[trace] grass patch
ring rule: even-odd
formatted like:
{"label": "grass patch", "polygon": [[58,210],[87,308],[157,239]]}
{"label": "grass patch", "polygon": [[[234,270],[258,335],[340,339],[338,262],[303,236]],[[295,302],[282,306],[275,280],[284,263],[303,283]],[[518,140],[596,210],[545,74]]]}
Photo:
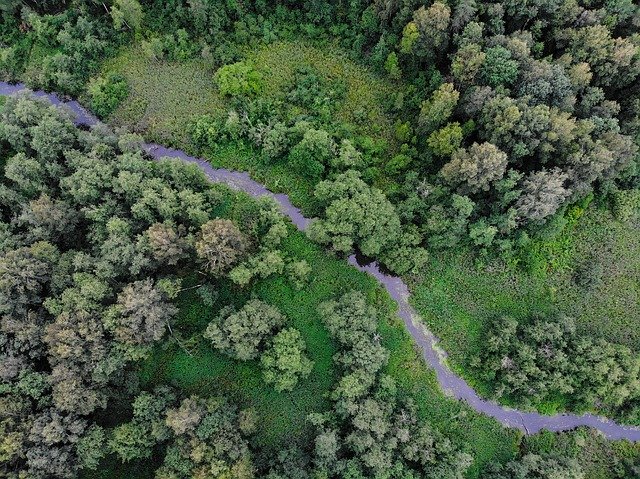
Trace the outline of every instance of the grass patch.
{"label": "grass patch", "polygon": [[187,127],[190,121],[199,116],[213,112],[221,112],[226,110],[224,99],[216,92],[213,82],[214,67],[202,60],[194,60],[177,63],[157,61],[146,57],[138,45],[125,49],[117,56],[105,63],[103,71],[120,73],[125,77],[130,89],[129,97],[110,115],[109,122],[116,126],[127,126],[143,133],[149,139],[160,143],[182,146],[188,142]]}
{"label": "grass patch", "polygon": [[345,82],[346,94],[334,116],[338,121],[355,126],[356,133],[391,141],[393,126],[383,107],[385,101],[394,91],[392,85],[363,66],[355,63],[336,45],[329,44],[320,49],[304,41],[277,41],[249,53],[247,57],[263,75],[265,82],[264,96],[284,100],[294,79],[296,69],[300,67],[310,67],[326,81],[340,80]]}

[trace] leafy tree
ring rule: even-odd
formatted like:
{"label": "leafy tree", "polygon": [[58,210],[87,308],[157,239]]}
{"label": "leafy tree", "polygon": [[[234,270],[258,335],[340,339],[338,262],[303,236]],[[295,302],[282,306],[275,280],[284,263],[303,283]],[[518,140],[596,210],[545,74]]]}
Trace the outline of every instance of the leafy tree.
{"label": "leafy tree", "polygon": [[580,407],[592,407],[597,403],[605,404],[610,407],[617,408],[640,396],[640,359],[633,358],[628,348],[601,340],[594,341],[577,336],[573,320],[563,317],[555,321],[536,319],[529,324],[522,324],[510,318],[502,318],[494,324],[487,340],[487,346],[482,356],[482,364],[497,384],[496,395],[512,397],[525,404],[533,400],[539,401],[560,395],[569,395]]}
{"label": "leafy tree", "polygon": [[334,141],[326,131],[322,130],[308,129],[304,134],[302,140],[293,147],[289,154],[289,161],[293,167],[302,174],[311,178],[320,178],[326,166],[335,155],[337,149]]}
{"label": "leafy tree", "polygon": [[241,259],[248,247],[248,242],[244,235],[232,221],[224,219],[214,219],[202,225],[200,235],[195,244],[197,254],[205,263],[209,271],[215,274],[220,274],[226,272]]}
{"label": "leafy tree", "polygon": [[390,78],[396,80],[400,79],[402,74],[399,64],[397,55],[395,52],[391,52],[387,57],[384,64],[385,71],[388,73]]}
{"label": "leafy tree", "polygon": [[468,86],[474,83],[481,70],[486,59],[486,53],[482,51],[478,44],[472,43],[460,48],[453,59],[451,67],[454,76],[456,80],[456,84],[463,86]]}
{"label": "leafy tree", "polygon": [[507,155],[494,145],[490,143],[486,142],[481,144],[475,143],[467,150],[463,149],[459,149],[452,155],[452,160],[443,167],[441,171],[442,176],[449,182],[453,184],[464,183],[464,188],[471,192],[476,192],[482,190],[487,191],[491,183],[501,179],[506,171],[507,163]]}
{"label": "leafy tree", "polygon": [[304,354],[305,346],[302,336],[298,330],[291,328],[285,328],[275,335],[270,349],[264,352],[261,357],[261,361],[265,382],[273,385],[278,392],[286,391],[290,391],[295,387],[299,380],[307,377],[310,373],[313,367],[313,362]]}
{"label": "leafy tree", "polygon": [[107,118],[129,94],[129,87],[125,77],[116,73],[111,73],[104,77],[99,77],[91,81],[87,87],[89,95],[91,99],[91,109],[101,118]]}
{"label": "leafy tree", "polygon": [[551,171],[543,170],[531,174],[524,179],[522,187],[523,193],[516,204],[517,210],[520,215],[532,220],[541,220],[555,213],[571,192],[563,186],[568,176],[557,169]]}
{"label": "leafy tree", "polygon": [[487,49],[485,58],[480,71],[481,78],[486,84],[492,87],[505,86],[511,85],[516,79],[518,74],[519,66],[518,62],[512,58],[511,52],[502,46],[497,46]]}
{"label": "leafy tree", "polygon": [[212,341],[214,347],[234,358],[241,360],[255,359],[259,354],[260,350],[265,344],[273,330],[284,324],[285,318],[276,308],[259,300],[249,300],[240,310],[236,311],[225,307],[216,318],[208,326],[203,336]]}
{"label": "leafy tree", "polygon": [[413,44],[413,51],[417,56],[436,57],[441,51],[446,50],[448,38],[448,29],[450,21],[451,9],[444,3],[436,0],[429,8],[421,7],[413,13],[413,23],[418,34],[416,39]]}
{"label": "leafy tree", "polygon": [[119,341],[135,350],[137,347],[150,345],[154,342],[161,339],[170,321],[178,311],[176,307],[166,302],[163,294],[150,278],[142,281],[137,281],[126,286],[118,296],[116,305],[112,309],[109,315],[107,324]]}
{"label": "leafy tree", "polygon": [[253,470],[247,442],[241,435],[237,410],[225,400],[213,397],[205,400],[195,396],[183,400],[178,408],[169,409],[166,414],[167,423],[172,427],[174,437],[168,445],[163,464],[156,473],[158,477],[204,477],[211,475],[218,477],[235,477],[242,479],[253,477]]}
{"label": "leafy tree", "polygon": [[460,147],[463,135],[462,129],[458,122],[448,124],[444,127],[432,133],[428,138],[427,143],[435,155],[444,157],[449,156]]}
{"label": "leafy tree", "polygon": [[115,0],[110,12],[113,20],[114,28],[119,29],[123,28],[125,26],[132,31],[137,32],[141,29],[143,20],[143,10],[138,0]]}
{"label": "leafy tree", "polygon": [[422,102],[419,118],[419,123],[424,132],[429,134],[436,130],[446,122],[452,114],[460,96],[459,92],[455,90],[452,83],[444,83],[433,93],[430,99]]}
{"label": "leafy tree", "polygon": [[332,181],[323,181],[316,186],[315,195],[326,207],[324,219],[316,219],[308,230],[311,238],[324,244],[329,244],[337,251],[350,253],[356,244],[365,255],[376,255],[386,246],[394,242],[400,235],[401,227],[399,218],[394,208],[381,191],[369,187],[353,169],[339,175]]}
{"label": "leafy tree", "polygon": [[181,260],[188,256],[188,243],[186,239],[180,236],[172,225],[165,223],[155,223],[148,228],[146,234],[155,259],[163,263],[170,265],[175,265]]}

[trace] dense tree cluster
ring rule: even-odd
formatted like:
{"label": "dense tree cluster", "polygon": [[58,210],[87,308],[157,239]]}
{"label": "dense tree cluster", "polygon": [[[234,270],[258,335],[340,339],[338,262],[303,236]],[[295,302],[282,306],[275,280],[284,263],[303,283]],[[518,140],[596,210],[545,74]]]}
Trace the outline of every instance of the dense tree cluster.
{"label": "dense tree cluster", "polygon": [[[239,202],[233,220],[215,217],[213,211],[228,200],[226,189],[212,186],[197,168],[170,160],[151,162],[139,147],[141,140],[131,135],[117,136],[102,125],[86,131],[76,128],[64,111],[24,93],[7,99],[0,117],[0,143],[9,151],[0,188],[0,390],[1,470],[13,477],[74,477],[79,468],[95,468],[105,451],[117,454],[124,461],[150,456],[156,444],[174,440],[158,477],[190,477],[215,468],[220,475],[229,468],[249,468],[236,432],[230,433],[228,449],[209,439],[220,438],[224,430],[237,430],[224,422],[232,420],[227,403],[192,398],[178,406],[175,392],[142,393],[134,402],[134,420],[110,430],[97,425],[93,418],[116,398],[129,398],[138,388],[133,368],[171,329],[178,309],[171,302],[180,289],[180,271],[195,271],[202,260],[215,279],[243,260],[253,261],[258,274],[268,274],[260,254],[280,254],[277,247],[288,227],[272,202]],[[260,321],[282,325],[283,315],[259,302],[251,311],[252,301],[244,309],[227,319],[222,335],[230,350],[250,351],[240,343],[261,332],[255,328]],[[298,342],[283,341],[285,347],[275,348],[275,371],[292,366],[281,378],[308,375],[309,365]],[[309,271],[306,265],[288,258],[292,277],[297,285]],[[298,349],[299,367],[281,358],[291,354],[290,348]]]}
{"label": "dense tree cluster", "polygon": [[554,455],[539,455],[530,453],[525,455],[518,461],[512,461],[504,465],[494,465],[482,476],[488,479],[511,479],[515,478],[522,479],[584,479],[585,475],[580,464],[577,460]]}
{"label": "dense tree cluster", "polygon": [[486,347],[480,361],[497,385],[495,395],[512,397],[522,403],[527,404],[566,395],[578,408],[592,408],[596,405],[625,413],[633,420],[637,420],[638,400],[640,396],[640,359],[634,356],[629,348],[604,341],[585,338],[577,335],[573,321],[565,316],[554,320],[535,319],[529,323],[520,323],[510,318],[502,318],[495,323],[487,338]]}

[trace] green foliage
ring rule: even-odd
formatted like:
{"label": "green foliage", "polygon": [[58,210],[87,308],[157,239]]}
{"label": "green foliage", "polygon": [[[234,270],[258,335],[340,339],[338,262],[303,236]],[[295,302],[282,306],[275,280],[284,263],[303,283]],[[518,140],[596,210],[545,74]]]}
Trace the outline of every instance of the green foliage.
{"label": "green foliage", "polygon": [[91,101],[91,109],[101,118],[106,118],[126,99],[129,94],[129,87],[125,77],[116,73],[111,73],[104,77],[99,77],[91,81],[87,88]]}
{"label": "green foliage", "polygon": [[283,325],[286,318],[275,308],[259,300],[250,300],[237,312],[230,308],[223,309],[219,314],[208,326],[203,336],[212,342],[215,348],[239,360],[247,360],[257,358],[260,350],[268,340],[273,330]]}
{"label": "green foliage", "polygon": [[583,479],[586,477],[580,463],[576,460],[550,454],[542,456],[533,454],[527,454],[520,460],[510,462],[504,465],[497,465],[491,468],[484,477],[488,479],[510,479],[515,477],[523,479]]}
{"label": "green foliage", "polygon": [[597,403],[613,409],[635,402],[640,395],[640,360],[633,357],[630,350],[626,347],[609,343],[603,340],[593,341],[577,337],[574,322],[566,317],[553,321],[534,320],[531,324],[521,324],[510,318],[503,318],[495,323],[488,334],[486,351],[482,356],[482,366],[497,383],[497,396],[506,395],[526,404],[530,399],[536,402],[558,396],[568,395],[578,407],[593,408]]}
{"label": "green foliage", "polygon": [[335,154],[336,145],[334,141],[325,130],[321,130],[310,129],[305,131],[302,140],[291,149],[288,160],[293,167],[304,176],[317,179],[321,177],[326,165]]}
{"label": "green foliage", "polygon": [[640,213],[640,190],[615,190],[612,195],[612,210],[615,217],[621,221],[630,221],[638,217]]}
{"label": "green foliage", "polygon": [[433,93],[430,99],[423,102],[420,109],[419,122],[420,127],[427,133],[432,133],[447,121],[452,114],[454,109],[457,104],[460,94],[454,87],[453,83],[444,83]]}
{"label": "green foliage", "polygon": [[262,88],[262,75],[249,64],[242,62],[238,62],[233,64],[223,66],[215,73],[215,81],[221,94],[237,97],[241,97],[250,96],[258,93]]}
{"label": "green foliage", "polygon": [[519,65],[517,61],[512,59],[511,52],[505,48],[500,46],[496,46],[486,50],[486,56],[480,71],[480,75],[483,81],[488,85],[492,87],[507,86],[511,85],[515,80],[518,74]]}
{"label": "green foliage", "polygon": [[273,337],[271,347],[263,353],[260,359],[263,370],[265,383],[273,384],[276,390],[280,392],[292,390],[296,385],[300,379],[305,379],[310,373],[313,367],[313,363],[305,354],[305,344],[299,331],[292,328],[285,328]]}
{"label": "green foliage", "polygon": [[114,29],[121,29],[126,26],[129,29],[137,33],[141,28],[143,20],[143,12],[140,3],[136,0],[115,0],[110,12],[113,19]]}
{"label": "green foliage", "polygon": [[402,72],[399,66],[397,54],[394,52],[390,52],[385,61],[384,67],[390,78],[395,80],[399,80],[402,75]]}
{"label": "green foliage", "polygon": [[428,138],[427,143],[435,155],[445,157],[449,156],[460,147],[463,136],[462,128],[460,126],[458,122],[446,124],[446,126],[432,133]]}

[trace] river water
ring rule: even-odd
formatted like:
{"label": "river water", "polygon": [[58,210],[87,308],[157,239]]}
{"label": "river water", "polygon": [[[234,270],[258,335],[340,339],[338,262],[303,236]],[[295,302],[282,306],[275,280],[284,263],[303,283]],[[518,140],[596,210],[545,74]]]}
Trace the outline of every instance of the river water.
{"label": "river water", "polygon": [[[438,347],[436,338],[423,324],[409,301],[410,294],[407,286],[401,278],[383,272],[376,262],[361,265],[353,254],[348,259],[349,264],[374,277],[387,291],[398,306],[398,314],[420,350],[425,361],[434,369],[440,386],[445,393],[459,400],[465,401],[472,409],[495,419],[505,426],[518,429],[527,434],[533,434],[545,429],[552,431],[568,431],[584,425],[599,430],[609,439],[626,439],[632,441],[640,441],[640,428],[624,426],[608,419],[590,414],[579,415],[569,414],[544,415],[534,412],[524,412],[502,406],[493,401],[483,399],[469,386],[465,380],[454,373],[445,362],[446,353]],[[304,231],[310,223],[310,219],[303,216],[299,209],[292,204],[287,195],[273,193],[263,185],[251,179],[248,173],[214,168],[203,159],[190,156],[180,150],[171,149],[155,144],[145,144],[144,149],[155,159],[169,157],[196,164],[212,182],[223,183],[234,189],[243,191],[254,197],[268,196],[276,200],[283,212],[299,230]],[[76,101],[66,101],[54,93],[33,92],[36,96],[48,98],[52,103],[68,109],[74,116],[77,124],[92,126],[100,121]],[[25,89],[24,85],[0,82],[0,95],[9,95]]]}

